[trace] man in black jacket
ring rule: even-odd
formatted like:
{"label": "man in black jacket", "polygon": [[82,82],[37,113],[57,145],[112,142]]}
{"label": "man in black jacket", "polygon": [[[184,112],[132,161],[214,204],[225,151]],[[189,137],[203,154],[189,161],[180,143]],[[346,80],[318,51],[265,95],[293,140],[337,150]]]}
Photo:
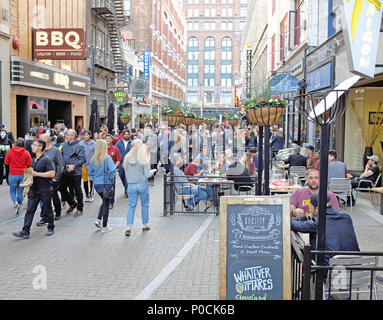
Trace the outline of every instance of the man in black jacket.
{"label": "man in black jacket", "polygon": [[[330,194],[327,194],[326,225],[325,251],[360,251],[352,220],[350,216],[346,213],[339,212],[332,207]],[[316,238],[318,222],[319,193],[315,193],[310,197],[310,202],[313,207],[312,216],[302,216],[297,218],[291,219],[291,227],[292,231],[310,234],[310,243],[314,251],[316,248]],[[326,255],[325,261],[328,265],[331,255]]]}
{"label": "man in black jacket", "polygon": [[300,147],[296,147],[293,151],[293,152],[285,162],[285,165],[288,165],[290,168],[294,166],[302,166],[307,167],[307,161],[306,157],[300,154]]}

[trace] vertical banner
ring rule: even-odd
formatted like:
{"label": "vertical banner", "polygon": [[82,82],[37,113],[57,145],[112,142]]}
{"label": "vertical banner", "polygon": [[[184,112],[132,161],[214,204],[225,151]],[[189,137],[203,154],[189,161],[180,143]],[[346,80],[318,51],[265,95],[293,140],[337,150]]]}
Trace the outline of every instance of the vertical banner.
{"label": "vertical banner", "polygon": [[144,64],[144,79],[149,81],[150,79],[150,72],[151,58],[149,49],[144,51],[144,56],[143,60]]}
{"label": "vertical banner", "polygon": [[381,0],[343,0],[341,5],[342,19],[342,23],[348,56],[350,71],[358,75],[373,78],[375,73],[375,69],[380,33],[380,29],[382,18],[382,10],[383,8]]}

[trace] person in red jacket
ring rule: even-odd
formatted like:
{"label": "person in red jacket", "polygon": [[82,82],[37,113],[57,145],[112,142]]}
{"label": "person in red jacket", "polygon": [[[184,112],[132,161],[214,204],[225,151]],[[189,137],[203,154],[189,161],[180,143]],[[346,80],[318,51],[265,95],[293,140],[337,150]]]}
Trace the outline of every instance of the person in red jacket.
{"label": "person in red jacket", "polygon": [[5,158],[5,164],[10,166],[10,170],[9,177],[10,195],[15,207],[16,211],[16,215],[20,214],[23,198],[23,194],[24,188],[18,187],[24,178],[24,170],[31,166],[32,159],[29,153],[25,147],[25,140],[22,138],[18,138],[14,147],[10,149]]}

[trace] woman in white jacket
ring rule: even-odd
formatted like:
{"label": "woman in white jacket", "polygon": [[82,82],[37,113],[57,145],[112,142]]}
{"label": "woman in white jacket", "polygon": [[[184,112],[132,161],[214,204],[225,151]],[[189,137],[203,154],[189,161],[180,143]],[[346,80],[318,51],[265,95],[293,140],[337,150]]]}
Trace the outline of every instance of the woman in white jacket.
{"label": "woman in white jacket", "polygon": [[148,225],[149,219],[149,198],[148,179],[153,175],[156,170],[150,170],[150,153],[147,147],[141,140],[137,139],[133,141],[131,151],[124,157],[123,165],[128,185],[128,190],[129,206],[127,216],[127,229],[125,233],[126,236],[130,236],[132,227],[134,223],[134,215],[138,200],[138,196],[140,196],[141,202],[141,208],[143,231],[149,231],[150,229]]}

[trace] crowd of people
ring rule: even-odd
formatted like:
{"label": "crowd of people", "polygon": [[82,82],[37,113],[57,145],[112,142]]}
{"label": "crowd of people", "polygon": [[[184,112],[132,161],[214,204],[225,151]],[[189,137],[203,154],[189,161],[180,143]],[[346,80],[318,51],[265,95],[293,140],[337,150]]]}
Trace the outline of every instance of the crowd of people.
{"label": "crowd of people", "polygon": [[[10,186],[10,196],[17,215],[21,214],[21,206],[26,195],[28,202],[22,230],[13,234],[17,237],[28,239],[36,209],[41,206],[41,216],[37,226],[47,225],[48,231],[47,236],[54,234],[55,222],[60,219],[62,210],[77,217],[84,215],[84,202],[93,202],[95,191],[102,201],[95,226],[104,233],[114,229],[108,225],[109,213],[115,203],[116,179],[118,175],[123,185],[124,196],[129,202],[125,235],[130,237],[134,220],[134,216],[139,196],[141,201],[142,231],[149,231],[149,186],[153,185],[156,172],[159,165],[163,167],[165,172],[169,173],[173,163],[175,189],[179,195],[193,195],[182,203],[186,211],[193,211],[199,201],[206,200],[208,205],[214,202],[213,189],[211,185],[202,186],[193,184],[194,178],[218,173],[234,181],[235,190],[253,186],[258,169],[258,152],[257,127],[245,126],[234,128],[225,123],[211,127],[204,125],[187,128],[181,125],[172,130],[167,126],[154,127],[148,123],[143,129],[127,128],[118,135],[109,133],[105,126],[95,133],[79,128],[75,130],[47,123],[44,127],[30,129],[27,139],[19,138],[15,141],[12,135],[0,125],[0,137],[4,147],[0,148],[2,157],[0,170]],[[293,230],[315,235],[317,224],[317,201],[319,186],[319,156],[311,145],[306,148],[306,156],[300,154],[301,149],[297,146],[282,166],[287,169],[293,166],[304,166],[307,170],[307,186],[292,193],[290,211]],[[363,174],[355,178],[348,173],[345,163],[337,160],[336,151],[330,151],[328,155],[328,179],[349,177],[353,178],[352,183],[353,188],[363,186],[366,181],[375,182],[380,172],[378,165],[379,159],[376,155],[369,157]],[[328,209],[331,216],[341,215],[342,219],[336,219],[338,223],[353,224],[341,211],[338,199],[335,194],[328,192]],[[271,142],[272,156],[285,146],[281,128],[273,128]],[[345,237],[339,243],[351,243],[337,248],[358,249],[353,238],[353,229],[348,226],[349,234],[338,233],[338,237]],[[349,197],[348,203],[355,202],[354,197]],[[335,228],[328,228],[328,233]]]}

